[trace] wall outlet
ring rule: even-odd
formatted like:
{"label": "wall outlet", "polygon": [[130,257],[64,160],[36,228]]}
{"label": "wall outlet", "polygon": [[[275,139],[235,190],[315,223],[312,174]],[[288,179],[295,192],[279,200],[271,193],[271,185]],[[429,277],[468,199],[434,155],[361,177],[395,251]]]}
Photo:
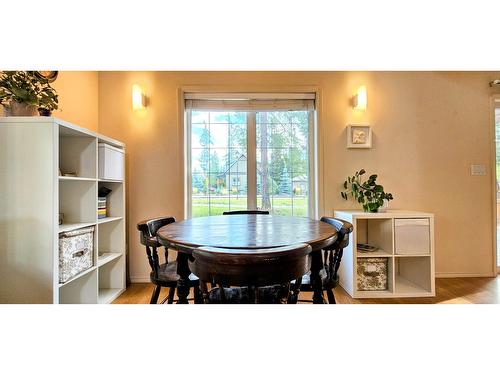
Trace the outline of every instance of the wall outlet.
{"label": "wall outlet", "polygon": [[486,175],[486,166],[481,164],[472,164],[471,167],[471,175],[474,176],[482,176]]}

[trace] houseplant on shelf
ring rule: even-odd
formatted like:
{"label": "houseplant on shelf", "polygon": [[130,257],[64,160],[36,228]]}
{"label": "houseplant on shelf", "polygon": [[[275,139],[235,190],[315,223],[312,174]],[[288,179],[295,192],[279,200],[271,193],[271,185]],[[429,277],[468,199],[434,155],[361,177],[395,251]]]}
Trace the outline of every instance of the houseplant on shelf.
{"label": "houseplant on shelf", "polygon": [[344,191],[340,192],[343,199],[348,200],[351,195],[354,199],[354,200],[361,204],[364,211],[367,212],[379,212],[380,207],[384,206],[384,201],[388,202],[388,201],[393,199],[392,193],[385,193],[383,186],[376,183],[377,175],[370,175],[366,181],[362,181],[362,176],[367,172],[363,169],[359,170],[353,176],[349,176],[343,184]]}
{"label": "houseplant on shelf", "polygon": [[48,83],[43,86],[40,92],[39,99],[39,104],[38,111],[41,116],[51,116],[53,110],[58,109],[58,96],[55,90]]}
{"label": "houseplant on shelf", "polygon": [[2,71],[0,74],[0,104],[9,110],[10,116],[35,116],[38,109],[42,115],[50,115],[52,110],[58,109],[58,96],[56,92],[50,85],[48,79],[40,76],[31,71]]}

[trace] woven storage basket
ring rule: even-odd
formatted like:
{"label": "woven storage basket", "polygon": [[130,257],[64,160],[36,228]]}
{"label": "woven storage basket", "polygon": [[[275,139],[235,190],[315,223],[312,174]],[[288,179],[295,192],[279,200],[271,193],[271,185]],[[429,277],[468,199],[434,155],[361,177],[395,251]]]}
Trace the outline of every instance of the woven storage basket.
{"label": "woven storage basket", "polygon": [[92,267],[93,263],[94,226],[66,232],[59,234],[59,282],[63,283],[80,273]]}
{"label": "woven storage basket", "polygon": [[388,258],[378,257],[374,257],[372,258],[358,258],[357,263],[357,289],[360,291],[380,291],[388,289]]}

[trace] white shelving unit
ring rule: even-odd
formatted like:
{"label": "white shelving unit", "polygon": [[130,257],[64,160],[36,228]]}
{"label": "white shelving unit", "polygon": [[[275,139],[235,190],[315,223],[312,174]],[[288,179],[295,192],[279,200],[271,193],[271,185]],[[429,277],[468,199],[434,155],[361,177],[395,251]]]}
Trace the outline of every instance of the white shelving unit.
{"label": "white shelving unit", "polygon": [[[359,298],[431,297],[435,295],[434,248],[434,215],[429,213],[398,210],[389,210],[384,213],[367,213],[360,210],[335,211],[333,216],[347,221],[353,224],[353,231],[350,236],[349,245],[344,251],[339,273],[339,283],[352,297]],[[365,258],[387,258],[387,290],[358,290],[358,261]],[[357,250],[358,243],[368,244],[377,247],[377,251],[369,252]],[[408,229],[404,232],[395,230],[403,226]],[[416,223],[421,226],[415,227]]]}
{"label": "white shelving unit", "polygon": [[[102,142],[124,150],[126,146],[121,142],[55,118],[47,117],[0,117],[0,180],[10,182],[0,185],[0,258],[5,261],[0,262],[0,303],[110,303],[125,290],[126,249],[125,230],[125,181],[100,180],[98,174],[98,145]],[[58,243],[59,233],[95,225],[93,266],[60,285],[58,276],[59,258]],[[109,218],[97,219],[97,191],[102,185],[112,189],[108,199]],[[59,176],[59,169],[64,173],[77,172],[77,177]],[[63,225],[58,225],[59,212],[64,214]]]}

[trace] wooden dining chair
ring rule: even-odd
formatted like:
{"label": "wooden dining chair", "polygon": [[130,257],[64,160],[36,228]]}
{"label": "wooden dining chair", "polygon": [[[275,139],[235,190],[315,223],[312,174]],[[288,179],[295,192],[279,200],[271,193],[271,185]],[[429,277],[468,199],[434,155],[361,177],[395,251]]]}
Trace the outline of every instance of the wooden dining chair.
{"label": "wooden dining chair", "polygon": [[[323,249],[324,266],[320,273],[321,282],[323,291],[327,292],[328,303],[335,304],[336,300],[334,294],[334,289],[338,284],[339,279],[338,272],[343,254],[343,249],[349,245],[349,234],[352,232],[353,228],[352,224],[344,220],[330,217],[322,217],[321,221],[331,225],[335,227],[337,231],[337,239],[333,244]],[[302,277],[300,291],[312,291],[313,289],[310,270]]]}
{"label": "wooden dining chair", "polygon": [[[145,246],[149,264],[151,268],[150,279],[155,286],[150,301],[151,304],[157,304],[160,293],[162,287],[170,288],[167,298],[160,303],[167,301],[171,305],[174,301],[174,297],[179,277],[177,273],[177,261],[168,262],[168,248],[165,247],[165,263],[160,264],[158,253],[158,249],[163,246],[157,241],[156,234],[158,229],[164,226],[175,222],[174,217],[160,217],[139,222],[136,227],[140,232],[140,242]],[[199,288],[199,279],[192,273],[189,277],[189,286],[194,288],[195,302],[201,302],[201,294]]]}
{"label": "wooden dining chair", "polygon": [[269,215],[269,211],[261,210],[238,210],[234,211],[227,211],[223,212],[223,215],[230,215],[249,214],[254,214]]}
{"label": "wooden dining chair", "polygon": [[[237,249],[202,247],[193,250],[194,261],[190,265],[190,270],[200,278],[200,285],[204,303],[221,303],[225,304],[240,303],[282,303],[287,301],[296,301],[300,290],[301,276],[310,268],[311,258],[311,247],[305,243],[290,246],[265,249]],[[287,288],[289,295],[282,296],[282,285],[288,286],[295,279],[294,288]],[[207,283],[211,282],[217,286],[209,290]]]}

